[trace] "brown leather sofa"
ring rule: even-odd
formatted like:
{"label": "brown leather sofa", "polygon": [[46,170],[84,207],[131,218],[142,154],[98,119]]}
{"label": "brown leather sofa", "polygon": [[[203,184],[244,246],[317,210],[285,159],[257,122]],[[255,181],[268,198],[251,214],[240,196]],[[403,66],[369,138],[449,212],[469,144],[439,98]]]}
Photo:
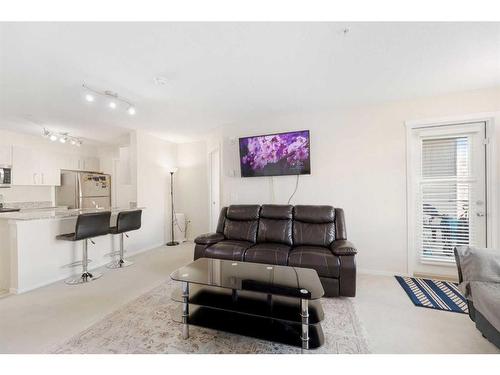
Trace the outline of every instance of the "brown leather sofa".
{"label": "brown leather sofa", "polygon": [[202,257],[311,268],[317,271],[325,291],[325,296],[355,296],[356,286],[356,273],[355,256],[357,252],[352,243],[347,241],[343,209],[328,206],[290,205],[232,205],[221,210],[216,233],[203,234],[195,239],[194,260]]}

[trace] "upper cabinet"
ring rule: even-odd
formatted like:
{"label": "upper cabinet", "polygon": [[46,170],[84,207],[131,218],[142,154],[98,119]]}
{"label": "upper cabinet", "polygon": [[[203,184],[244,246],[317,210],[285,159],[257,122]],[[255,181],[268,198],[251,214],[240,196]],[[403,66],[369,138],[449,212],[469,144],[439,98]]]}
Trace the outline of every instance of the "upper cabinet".
{"label": "upper cabinet", "polygon": [[[61,186],[60,170],[63,169],[96,172],[100,171],[99,164],[99,158],[79,155],[75,154],[69,154],[20,146],[11,146],[12,153],[3,151],[0,145],[0,164],[2,164],[2,160],[12,161],[4,164],[12,165],[12,185]],[[12,154],[11,159],[7,159],[7,157],[2,154],[8,155]]]}
{"label": "upper cabinet", "polygon": [[75,154],[68,155],[64,155],[64,159],[60,163],[61,165],[60,169],[76,170],[92,172],[100,172],[100,167],[99,158],[95,157],[84,156]]}
{"label": "upper cabinet", "polygon": [[81,169],[85,171],[94,172],[99,172],[100,170],[99,166],[100,168],[99,158],[95,157],[85,157],[81,159]]}
{"label": "upper cabinet", "polygon": [[60,169],[58,165],[58,159],[55,154],[40,151],[30,148],[19,146],[13,146],[12,151],[12,185],[31,185],[54,186],[60,186]]}
{"label": "upper cabinet", "polygon": [[0,165],[8,166],[12,165],[12,146],[10,145],[0,145]]}

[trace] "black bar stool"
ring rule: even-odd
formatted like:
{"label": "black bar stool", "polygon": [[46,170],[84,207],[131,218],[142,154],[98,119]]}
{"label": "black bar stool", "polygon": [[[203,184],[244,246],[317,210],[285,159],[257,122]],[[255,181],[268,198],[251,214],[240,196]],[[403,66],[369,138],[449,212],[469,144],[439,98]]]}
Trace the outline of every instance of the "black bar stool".
{"label": "black bar stool", "polygon": [[128,237],[127,232],[140,229],[141,227],[141,222],[142,210],[134,210],[132,211],[123,211],[118,213],[117,219],[116,226],[109,229],[109,233],[113,235],[116,234],[120,234],[120,241],[119,260],[113,261],[106,266],[107,268],[114,269],[121,268],[129,266],[134,263],[129,261],[124,260],[124,235]]}
{"label": "black bar stool", "polygon": [[88,256],[88,239],[93,243],[92,238],[109,234],[111,212],[107,211],[103,212],[81,214],[78,216],[74,233],[63,234],[55,237],[58,239],[68,241],[83,241],[82,269],[82,275],[78,278],[70,279],[66,280],[66,284],[72,285],[85,283],[96,279],[102,276],[102,274],[88,272],[88,265],[89,261]]}

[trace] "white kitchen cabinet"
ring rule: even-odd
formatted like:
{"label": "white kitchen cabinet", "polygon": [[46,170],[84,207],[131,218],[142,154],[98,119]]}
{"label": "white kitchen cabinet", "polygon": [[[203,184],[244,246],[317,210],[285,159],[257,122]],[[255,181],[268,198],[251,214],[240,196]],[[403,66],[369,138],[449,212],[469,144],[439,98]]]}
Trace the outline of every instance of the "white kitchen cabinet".
{"label": "white kitchen cabinet", "polygon": [[12,151],[12,185],[36,185],[39,180],[39,161],[33,149],[19,146],[13,146]]}
{"label": "white kitchen cabinet", "polygon": [[99,158],[95,157],[84,156],[75,154],[65,154],[63,159],[60,163],[60,169],[75,170],[88,171],[92,172],[96,172],[100,171],[99,164]]}
{"label": "white kitchen cabinet", "polygon": [[12,185],[29,185],[52,186],[56,186],[60,185],[60,169],[58,163],[58,159],[57,154],[20,146],[13,146],[12,169]]}
{"label": "white kitchen cabinet", "polygon": [[99,164],[99,159],[96,157],[86,157],[82,158],[82,167],[81,169],[85,171],[98,172],[100,171]]}
{"label": "white kitchen cabinet", "polygon": [[39,165],[40,177],[38,185],[53,186],[61,186],[60,163],[60,159],[58,154],[49,152],[47,153],[42,153],[40,156],[40,161]]}
{"label": "white kitchen cabinet", "polygon": [[0,145],[0,165],[9,166],[13,165],[12,164],[12,146],[10,145]]}

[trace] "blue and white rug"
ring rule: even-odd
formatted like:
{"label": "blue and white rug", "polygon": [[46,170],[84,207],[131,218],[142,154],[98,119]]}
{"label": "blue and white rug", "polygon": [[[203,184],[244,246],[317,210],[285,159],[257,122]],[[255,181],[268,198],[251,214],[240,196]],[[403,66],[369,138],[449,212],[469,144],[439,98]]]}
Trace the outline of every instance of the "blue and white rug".
{"label": "blue and white rug", "polygon": [[395,276],[397,280],[414,304],[416,306],[424,307],[441,310],[454,312],[468,314],[468,309],[466,299],[458,288],[457,284],[450,282],[429,279]]}

